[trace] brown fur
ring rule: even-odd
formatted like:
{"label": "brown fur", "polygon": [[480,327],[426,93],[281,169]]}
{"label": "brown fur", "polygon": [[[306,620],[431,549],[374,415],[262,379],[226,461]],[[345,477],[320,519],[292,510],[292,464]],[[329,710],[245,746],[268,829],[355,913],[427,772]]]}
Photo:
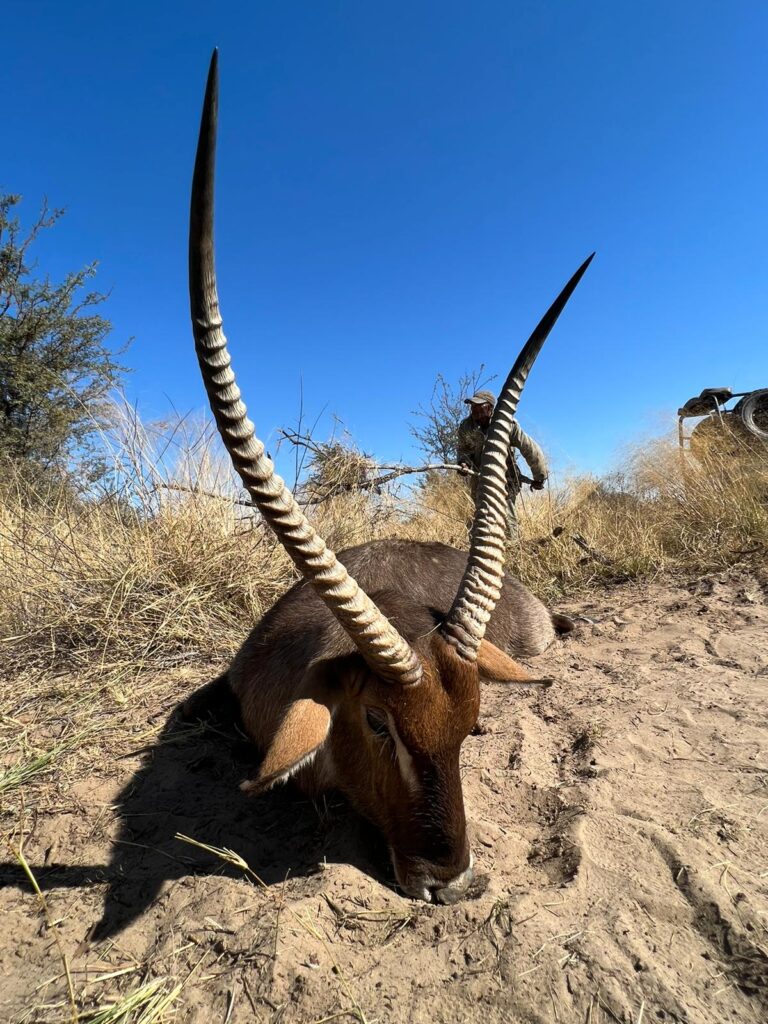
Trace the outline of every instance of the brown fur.
{"label": "brown fur", "polygon": [[285,714],[259,769],[258,778],[254,781],[246,781],[240,786],[243,791],[255,794],[263,791],[279,781],[283,781],[291,775],[301,763],[312,758],[328,736],[331,724],[331,713],[327,706],[310,698],[301,698],[290,705]]}
{"label": "brown fur", "polygon": [[256,779],[242,787],[256,793],[292,775],[304,791],[314,794],[331,787],[341,790],[354,806],[382,830],[390,848],[398,880],[408,894],[449,903],[460,896],[472,876],[459,769],[460,746],[477,721],[480,701],[480,678],[518,682],[537,682],[510,656],[539,654],[555,636],[550,612],[514,578],[508,577],[475,664],[465,661],[438,630],[450,607],[466,563],[466,554],[439,544],[387,540],[347,550],[338,556],[413,648],[423,665],[422,682],[410,688],[385,683],[369,669],[340,625],[305,582],[298,583],[279,600],[249,635],[227,674],[228,685],[238,702],[244,728],[266,755]]}

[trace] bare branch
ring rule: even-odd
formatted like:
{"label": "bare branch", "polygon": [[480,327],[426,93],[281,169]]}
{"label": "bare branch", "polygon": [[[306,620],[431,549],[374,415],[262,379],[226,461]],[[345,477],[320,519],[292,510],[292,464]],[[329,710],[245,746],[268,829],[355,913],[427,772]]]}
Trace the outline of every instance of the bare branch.
{"label": "bare branch", "polygon": [[240,506],[246,507],[257,508],[256,503],[248,500],[240,499],[227,495],[220,494],[195,487],[169,483],[157,483],[156,489],[170,490],[172,491],[189,493],[214,499]]}
{"label": "bare branch", "polygon": [[[432,462],[416,466],[400,464],[378,464],[365,456],[361,456],[358,479],[334,481],[325,486],[321,483],[311,484],[304,495],[296,495],[297,502],[303,507],[317,506],[333,498],[348,494],[375,491],[401,477],[438,471],[456,472],[469,477],[479,477],[478,471],[449,462]],[[284,429],[279,429],[280,436],[296,447],[305,449],[320,459],[327,458],[329,446],[315,441],[311,435]],[[194,487],[177,484],[161,483],[160,488],[191,493],[246,507],[257,507],[253,502],[207,491]],[[533,483],[530,478],[520,475],[520,480],[525,483]]]}

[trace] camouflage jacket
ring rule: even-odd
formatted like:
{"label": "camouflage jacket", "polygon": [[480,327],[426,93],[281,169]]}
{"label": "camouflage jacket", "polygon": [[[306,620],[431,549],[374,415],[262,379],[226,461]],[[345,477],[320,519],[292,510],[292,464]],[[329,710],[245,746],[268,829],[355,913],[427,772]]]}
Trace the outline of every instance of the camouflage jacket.
{"label": "camouflage jacket", "polygon": [[[515,451],[519,450],[529,467],[534,481],[544,481],[548,475],[546,459],[539,445],[521,429],[517,421],[513,421],[513,426],[507,470],[509,476],[516,476]],[[483,448],[488,430],[474,422],[468,415],[459,425],[457,433],[457,462],[467,464],[477,471],[480,467]]]}

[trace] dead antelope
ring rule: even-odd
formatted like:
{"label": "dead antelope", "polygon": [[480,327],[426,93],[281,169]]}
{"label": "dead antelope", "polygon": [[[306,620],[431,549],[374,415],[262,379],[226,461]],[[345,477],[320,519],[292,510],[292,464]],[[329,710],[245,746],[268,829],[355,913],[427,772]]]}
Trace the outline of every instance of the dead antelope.
{"label": "dead antelope", "polygon": [[241,401],[222,329],[214,264],[213,223],[215,145],[218,98],[217,56],[214,52],[207,82],[192,188],[189,257],[191,315],[197,355],[212,410],[225,445],[248,492],[304,577],[274,605],[250,634],[226,674],[209,689],[208,698],[227,688],[238,701],[245,730],[265,754],[257,777],[242,788],[254,794],[291,777],[308,793],[338,787],[386,836],[398,882],[408,896],[449,904],[461,898],[472,878],[472,857],[468,843],[459,766],[460,746],[477,721],[480,699],[479,679],[530,681],[530,675],[505,652],[525,657],[541,653],[553,640],[558,619],[516,580],[503,574],[505,539],[505,471],[510,432],[521,390],[540,348],[587,267],[589,259],[574,274],[523,348],[499,396],[485,449],[469,555],[440,544],[399,541],[372,542],[334,555],[310,524],[266,455]]}

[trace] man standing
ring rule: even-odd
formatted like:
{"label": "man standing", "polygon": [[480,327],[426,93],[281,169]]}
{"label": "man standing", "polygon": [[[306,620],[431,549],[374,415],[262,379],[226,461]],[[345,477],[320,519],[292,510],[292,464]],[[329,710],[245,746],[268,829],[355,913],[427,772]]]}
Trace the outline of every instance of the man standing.
{"label": "man standing", "polygon": [[[469,415],[460,423],[457,433],[457,460],[465,476],[469,470],[480,471],[482,453],[496,400],[490,391],[480,390],[464,402],[469,405]],[[521,487],[520,475],[515,460],[515,451],[519,450],[529,467],[533,478],[532,489],[541,490],[548,475],[545,457],[539,445],[521,429],[514,420],[507,466],[508,507],[507,512],[508,529],[511,536],[515,536],[518,530],[515,503]],[[474,503],[477,497],[478,477],[472,475],[469,479],[469,490]]]}

